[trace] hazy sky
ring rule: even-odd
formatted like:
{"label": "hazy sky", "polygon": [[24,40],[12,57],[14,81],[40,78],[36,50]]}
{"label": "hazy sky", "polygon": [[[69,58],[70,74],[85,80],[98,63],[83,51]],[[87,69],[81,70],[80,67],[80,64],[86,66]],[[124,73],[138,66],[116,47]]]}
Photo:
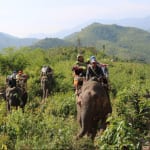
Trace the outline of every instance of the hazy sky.
{"label": "hazy sky", "polygon": [[150,0],[0,0],[0,32],[6,33],[20,37],[24,37],[36,33],[50,33],[59,32],[59,31],[73,28],[90,20],[103,19],[115,19],[130,18],[134,17],[139,18],[150,16]]}

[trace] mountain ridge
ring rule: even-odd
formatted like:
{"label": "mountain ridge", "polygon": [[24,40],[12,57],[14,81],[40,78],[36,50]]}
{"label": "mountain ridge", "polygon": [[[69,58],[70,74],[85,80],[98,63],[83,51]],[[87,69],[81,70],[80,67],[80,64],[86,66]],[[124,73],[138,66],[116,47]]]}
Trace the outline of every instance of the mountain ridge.
{"label": "mountain ridge", "polygon": [[[35,48],[37,47],[46,49],[50,48],[68,46],[78,46],[78,42],[76,41],[80,40],[80,46],[89,47],[94,47],[98,50],[104,50],[103,47],[105,47],[105,52],[106,54],[121,58],[130,60],[132,59],[141,61],[141,60],[147,63],[150,63],[150,57],[149,59],[150,51],[150,44],[149,46],[150,40],[150,33],[144,30],[138,28],[132,27],[126,27],[114,24],[112,24],[112,25],[95,22],[78,31],[71,34],[67,36],[62,39],[56,38],[46,38],[41,40],[33,39],[33,42],[30,38],[30,43],[28,43],[28,39],[24,39],[23,43],[22,44],[19,38],[19,42],[18,46],[25,44],[25,40],[27,40],[27,44],[29,44],[25,46],[32,46],[30,47]],[[3,38],[3,42],[8,45],[8,44],[11,45],[11,40],[10,41]],[[18,42],[18,38],[10,36],[12,37],[10,39],[14,38],[13,40]]]}
{"label": "mountain ridge", "polygon": [[[94,22],[96,22],[104,24],[115,24],[126,27],[132,27],[139,28],[143,30],[145,30],[149,32],[150,32],[150,16],[146,16],[146,17],[135,18],[131,18],[115,19],[92,19],[85,22],[77,25],[69,29],[62,30],[58,32],[53,33],[43,34],[42,35],[40,34],[42,33],[34,34],[37,39],[39,34],[39,36],[39,37],[48,38],[54,37],[61,38],[61,39],[68,35],[70,35],[70,34],[80,30],[80,29],[84,28],[89,25],[93,23]],[[32,34],[31,37],[34,37]]]}
{"label": "mountain ridge", "polygon": [[113,24],[114,25],[105,25],[97,23],[93,23],[80,31],[70,35],[70,36],[65,37],[65,40],[75,43],[79,38],[82,46],[93,46],[97,48],[98,49],[102,49],[103,45],[106,47],[105,52],[109,54],[109,55],[113,55],[119,57],[129,59],[129,60],[135,58],[133,59],[144,60],[150,62],[150,60],[147,55],[150,55],[150,44],[149,46],[150,40],[150,33],[144,30],[132,27],[125,27]]}
{"label": "mountain ridge", "polygon": [[4,49],[2,48],[13,47],[18,47],[25,46],[29,46],[33,44],[38,41],[38,39],[32,38],[19,38],[15,36],[13,36],[9,34],[1,32],[0,33],[0,50]]}

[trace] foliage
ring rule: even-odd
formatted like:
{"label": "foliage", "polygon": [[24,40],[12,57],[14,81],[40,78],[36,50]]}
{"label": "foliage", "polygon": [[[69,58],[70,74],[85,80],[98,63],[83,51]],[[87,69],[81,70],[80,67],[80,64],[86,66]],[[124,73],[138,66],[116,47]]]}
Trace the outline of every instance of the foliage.
{"label": "foliage", "polygon": [[[6,107],[6,102],[0,97],[0,149],[40,149],[65,150],[98,149],[139,149],[149,141],[149,137],[150,103],[149,99],[144,96],[149,93],[150,81],[149,77],[150,71],[150,66],[147,64],[143,64],[128,62],[112,61],[112,57],[106,55],[105,51],[101,52],[92,47],[80,47],[80,49],[72,47],[64,47],[60,48],[56,48],[44,50],[40,49],[22,48],[18,50],[14,49],[5,49],[0,56],[0,71],[1,77],[0,86],[4,88],[4,86],[6,75],[10,74],[14,69],[18,70],[23,69],[24,73],[29,74],[28,85],[28,93],[29,95],[28,102],[25,108],[25,114],[20,109],[16,111],[14,107],[12,114],[7,114]],[[79,51],[85,56],[85,59],[92,55],[95,55],[99,61],[109,64],[109,78],[111,86],[110,96],[113,108],[113,113],[108,119],[109,125],[102,136],[97,135],[95,141],[93,142],[86,137],[78,141],[75,140],[79,127],[76,120],[76,103],[73,88],[72,66],[76,60],[76,56]],[[52,67],[54,73],[53,78],[52,91],[45,103],[42,102],[40,84],[40,73],[42,65],[48,65]]]}
{"label": "foliage", "polygon": [[[103,149],[140,149],[142,148],[142,144],[146,144],[144,142],[149,140],[149,137],[146,136],[149,134],[149,129],[150,109],[150,103],[139,95],[138,96],[139,92],[135,88],[131,87],[130,89],[125,89],[119,93],[118,98],[118,99],[115,103],[115,111],[114,111],[112,116],[108,120],[110,123],[109,127],[106,130],[102,136],[97,138],[97,142],[98,148]],[[144,103],[144,108],[143,106]]]}

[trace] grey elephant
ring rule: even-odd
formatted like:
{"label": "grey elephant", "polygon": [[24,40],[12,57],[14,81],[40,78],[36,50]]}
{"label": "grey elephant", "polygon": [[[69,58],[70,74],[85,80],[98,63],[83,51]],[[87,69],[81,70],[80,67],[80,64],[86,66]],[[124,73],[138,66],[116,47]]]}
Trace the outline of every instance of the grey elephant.
{"label": "grey elephant", "polygon": [[81,92],[78,98],[77,99],[77,118],[80,125],[81,129],[78,135],[77,134],[77,139],[81,138],[82,137],[86,134],[92,138],[90,139],[94,139],[96,135],[98,127],[99,122],[100,122],[100,126],[99,127],[101,130],[102,131],[106,128],[107,124],[106,121],[108,114],[112,112],[112,109],[110,100],[108,92],[99,82],[91,80],[89,80],[84,83],[81,89]]}

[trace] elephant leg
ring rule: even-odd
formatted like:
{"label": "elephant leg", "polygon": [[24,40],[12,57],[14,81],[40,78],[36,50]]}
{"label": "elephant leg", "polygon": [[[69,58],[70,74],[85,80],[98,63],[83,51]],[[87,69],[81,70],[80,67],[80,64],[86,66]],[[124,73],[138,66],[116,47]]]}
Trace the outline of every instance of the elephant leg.
{"label": "elephant leg", "polygon": [[98,121],[97,119],[92,121],[91,132],[91,133],[90,137],[93,141],[97,133]]}
{"label": "elephant leg", "polygon": [[46,89],[46,98],[48,98],[49,91],[50,90]]}
{"label": "elephant leg", "polygon": [[85,135],[87,131],[85,127],[82,125],[82,120],[81,122],[81,126],[82,126],[80,131],[76,138],[77,140],[81,138]]}
{"label": "elephant leg", "polygon": [[102,117],[101,123],[100,130],[99,134],[101,135],[106,128],[107,124],[106,121],[106,117],[104,117],[103,119]]}
{"label": "elephant leg", "polygon": [[46,96],[47,96],[47,92],[46,89],[43,89],[43,96],[42,100],[44,101],[41,102],[45,102]]}
{"label": "elephant leg", "polygon": [[45,99],[45,89],[43,89],[43,97],[41,98]]}
{"label": "elephant leg", "polygon": [[104,117],[102,121],[102,129],[105,130],[107,125],[106,121],[106,117]]}
{"label": "elephant leg", "polygon": [[11,107],[8,101],[7,105],[7,109],[10,113],[11,110]]}

